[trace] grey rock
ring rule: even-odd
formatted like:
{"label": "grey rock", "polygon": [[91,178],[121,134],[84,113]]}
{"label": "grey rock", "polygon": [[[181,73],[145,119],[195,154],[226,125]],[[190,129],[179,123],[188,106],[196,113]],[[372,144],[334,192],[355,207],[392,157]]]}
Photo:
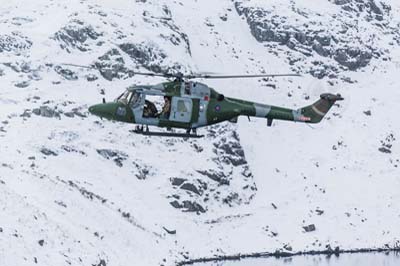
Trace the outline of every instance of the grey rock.
{"label": "grey rock", "polygon": [[176,234],[176,230],[170,230],[163,226],[163,229],[169,234]]}
{"label": "grey rock", "polygon": [[362,51],[358,48],[343,48],[339,49],[335,52],[334,59],[340,64],[347,67],[351,70],[355,70],[359,68],[367,66],[370,61],[372,58],[372,53],[367,51]]}
{"label": "grey rock", "polygon": [[185,182],[187,180],[183,178],[179,178],[175,177],[173,178],[171,178],[171,184],[174,186],[179,186]]}
{"label": "grey rock", "polygon": [[368,111],[364,111],[363,113],[368,116],[371,116],[372,114],[370,110],[366,110]]}
{"label": "grey rock", "polygon": [[387,153],[388,154],[392,153],[390,149],[386,147],[380,147],[378,150],[383,153]]}
{"label": "grey rock", "polygon": [[55,66],[54,69],[56,73],[60,75],[67,80],[77,80],[78,78],[79,77],[75,74],[76,73],[70,70],[71,69],[64,68],[60,66]]}
{"label": "grey rock", "polygon": [[211,169],[207,171],[205,171],[197,170],[197,172],[217,182],[221,185],[229,185],[230,183],[230,182],[227,176],[222,172],[218,172]]}
{"label": "grey rock", "polygon": [[53,38],[54,39],[60,42],[60,47],[70,53],[70,48],[77,49],[84,52],[89,50],[89,46],[86,42],[89,40],[97,40],[102,34],[95,31],[93,27],[89,25],[87,25],[83,22],[79,20],[71,20],[69,24],[61,29],[57,32],[55,34]]}
{"label": "grey rock", "polygon": [[304,226],[303,228],[305,231],[306,232],[312,232],[316,230],[316,228],[314,224],[309,224],[311,225]]}
{"label": "grey rock", "polygon": [[180,186],[180,189],[186,190],[194,193],[198,195],[201,195],[201,193],[198,188],[194,185],[190,183],[186,183],[188,182],[184,183],[184,184]]}
{"label": "grey rock", "polygon": [[100,260],[98,264],[92,264],[92,266],[107,266],[106,261],[104,259],[100,259]]}
{"label": "grey rock", "polygon": [[42,148],[40,151],[41,153],[47,156],[58,156],[58,153],[47,148]]}
{"label": "grey rock", "polygon": [[31,110],[27,109],[25,109],[23,113],[23,114],[20,115],[20,117],[29,118],[31,117]]}
{"label": "grey rock", "polygon": [[49,118],[56,117],[56,118],[60,118],[60,112],[59,112],[54,109],[50,108],[51,107],[44,105],[46,106],[41,106],[40,108],[36,108],[32,110],[32,114],[33,112],[36,116],[37,115]]}
{"label": "grey rock", "polygon": [[20,88],[25,88],[29,86],[30,84],[30,82],[28,81],[23,81],[18,83],[17,83],[13,86]]}
{"label": "grey rock", "polygon": [[0,53],[5,52],[18,52],[30,49],[33,43],[25,36],[18,32],[13,32],[10,34],[0,34]]}
{"label": "grey rock", "polygon": [[119,151],[107,149],[96,149],[97,153],[103,157],[109,160],[113,160],[117,166],[122,167],[123,165],[123,160],[124,162],[127,158],[129,156],[124,153]]}
{"label": "grey rock", "polygon": [[196,212],[197,214],[204,213],[205,213],[206,210],[199,204],[198,203],[186,200],[184,201],[183,202],[183,208],[188,212]]}
{"label": "grey rock", "polygon": [[144,44],[122,43],[124,44],[118,45],[120,49],[127,54],[139,64],[147,69],[156,73],[167,72],[160,67],[160,65],[166,57],[167,57],[165,53],[156,47],[152,46],[147,46]]}
{"label": "grey rock", "polygon": [[169,203],[175,208],[179,208],[177,209],[182,208],[182,206],[177,200],[175,200]]}
{"label": "grey rock", "polygon": [[99,78],[95,75],[93,74],[90,74],[86,75],[86,77],[87,81],[92,82],[98,79]]}

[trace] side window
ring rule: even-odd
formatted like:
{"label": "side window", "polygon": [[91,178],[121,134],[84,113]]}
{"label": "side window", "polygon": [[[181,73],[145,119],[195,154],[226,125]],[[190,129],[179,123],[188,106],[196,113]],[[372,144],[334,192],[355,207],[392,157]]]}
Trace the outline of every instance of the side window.
{"label": "side window", "polygon": [[186,105],[185,106],[185,101],[183,100],[178,100],[177,105],[177,111],[180,112],[188,112],[188,109]]}
{"label": "side window", "polygon": [[187,95],[191,95],[191,83],[189,82],[185,82],[185,94]]}

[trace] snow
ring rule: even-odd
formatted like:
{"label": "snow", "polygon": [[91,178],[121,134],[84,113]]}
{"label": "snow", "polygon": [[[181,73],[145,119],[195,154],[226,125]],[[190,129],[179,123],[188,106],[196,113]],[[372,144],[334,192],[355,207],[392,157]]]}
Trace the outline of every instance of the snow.
{"label": "snow", "polygon": [[[387,49],[391,60],[374,59],[363,69],[345,74],[358,83],[347,83],[339,79],[331,87],[325,78],[317,83],[311,75],[306,74],[301,78],[285,78],[267,81],[249,80],[210,80],[205,82],[220,92],[233,97],[292,108],[311,104],[323,91],[341,93],[346,100],[332,109],[327,118],[311,128],[303,124],[277,121],[269,128],[264,120],[240,118],[237,125],[222,125],[227,128],[218,136],[208,136],[204,139],[188,141],[142,137],[129,132],[134,126],[99,119],[94,116],[49,118],[39,116],[21,117],[26,109],[32,110],[44,105],[66,112],[78,107],[84,114],[88,106],[101,101],[100,89],[105,89],[107,101],[113,99],[131,84],[157,84],[164,79],[144,77],[107,81],[95,71],[69,68],[78,74],[79,80],[67,81],[46,64],[72,63],[89,65],[111,48],[125,42],[144,43],[158,47],[167,54],[163,67],[179,62],[188,71],[206,71],[231,74],[267,72],[288,74],[292,71],[285,54],[289,48],[281,47],[276,55],[252,36],[245,19],[238,15],[232,1],[87,1],[13,0],[2,4],[0,12],[1,34],[19,33],[32,41],[32,48],[23,51],[0,52],[0,61],[15,63],[20,66],[26,61],[41,77],[38,81],[28,77],[33,73],[17,72],[2,64],[0,69],[4,71],[0,93],[0,196],[0,265],[33,265],[36,257],[39,265],[99,265],[102,259],[109,265],[173,265],[188,258],[209,257],[217,255],[282,250],[287,243],[296,251],[325,249],[327,244],[344,249],[399,246],[400,194],[400,148],[398,144],[400,125],[398,117],[400,97],[397,78],[400,68],[398,44],[388,45],[391,35],[381,36],[377,42],[380,48]],[[231,192],[238,192],[245,203],[229,205],[213,199],[206,203],[207,211],[200,214],[183,212],[170,206],[173,194],[189,198],[190,192],[177,192],[169,180],[174,177],[206,181],[224,196]],[[69,54],[53,36],[73,19],[81,20],[103,35],[96,40],[88,40],[89,51],[84,52],[71,48]],[[252,175],[249,180],[244,180],[240,167],[226,166],[221,170],[214,144],[224,141],[231,131],[237,131]],[[309,0],[296,1],[296,7],[310,14],[339,14],[339,8],[328,1],[312,6]],[[159,21],[159,17],[165,17],[182,32],[186,33],[190,41],[191,57],[182,42],[176,46],[159,35],[170,36],[177,33]],[[196,171],[210,169],[231,173],[232,180],[229,187],[215,185]],[[247,1],[245,5],[270,9],[283,14],[292,1]],[[98,149],[108,149],[122,153],[122,167],[100,155]],[[393,26],[398,22],[400,7],[397,1],[387,1],[392,6]],[[388,154],[380,152],[381,141],[392,145]],[[300,16],[287,18],[295,26],[304,23]],[[303,226],[315,223],[316,231],[305,234]],[[100,79],[89,83],[84,76],[89,73],[96,74]],[[127,54],[122,54],[128,67],[137,67]],[[329,30],[329,19],[323,16],[317,19]],[[30,82],[27,88],[18,88],[13,85],[26,80]],[[43,147],[55,152],[57,156],[42,154]],[[258,191],[242,190],[245,185],[250,186],[254,183]],[[149,170],[145,179],[137,179],[143,169]],[[265,87],[265,83],[276,84],[276,89]],[[368,23],[362,27],[368,37]],[[317,60],[327,61],[331,59],[314,56]],[[177,231],[169,235],[164,228]],[[371,117],[364,114],[366,110],[371,110]],[[166,5],[172,14],[165,14]],[[325,211],[320,216],[316,210]],[[204,150],[198,153],[196,146]]]}

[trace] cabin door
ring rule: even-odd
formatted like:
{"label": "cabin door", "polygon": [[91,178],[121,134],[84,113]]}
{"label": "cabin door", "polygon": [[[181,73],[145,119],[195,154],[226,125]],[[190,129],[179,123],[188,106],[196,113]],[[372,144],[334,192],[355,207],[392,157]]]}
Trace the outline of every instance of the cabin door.
{"label": "cabin door", "polygon": [[192,112],[193,106],[192,99],[189,98],[173,97],[172,96],[171,111],[169,120],[172,121],[185,123],[189,123],[191,122]]}

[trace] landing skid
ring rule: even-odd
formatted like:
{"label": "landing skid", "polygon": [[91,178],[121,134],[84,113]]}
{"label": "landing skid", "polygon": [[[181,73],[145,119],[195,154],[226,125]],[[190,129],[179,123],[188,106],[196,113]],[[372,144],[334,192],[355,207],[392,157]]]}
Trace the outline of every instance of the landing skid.
{"label": "landing skid", "polygon": [[200,138],[204,137],[204,135],[200,135],[187,133],[183,133],[165,132],[153,132],[149,131],[147,127],[144,130],[143,127],[138,127],[132,131],[136,134],[138,134],[146,136],[151,136],[168,137],[187,138]]}

